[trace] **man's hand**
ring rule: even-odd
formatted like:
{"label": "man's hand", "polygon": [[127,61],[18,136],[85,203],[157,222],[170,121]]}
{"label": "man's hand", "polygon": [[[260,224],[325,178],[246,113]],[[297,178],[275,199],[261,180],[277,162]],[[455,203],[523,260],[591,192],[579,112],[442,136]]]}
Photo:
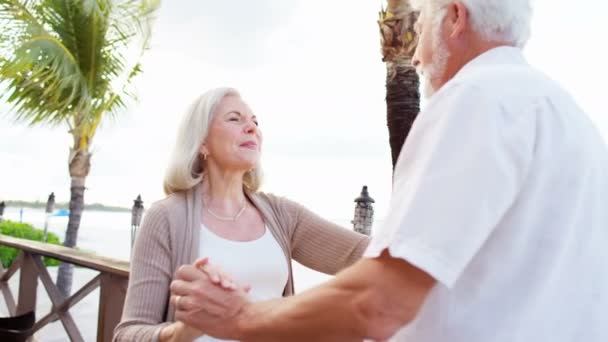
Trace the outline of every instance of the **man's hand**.
{"label": "man's hand", "polygon": [[249,287],[240,287],[225,274],[209,263],[207,259],[197,261],[194,265],[187,265],[180,267],[176,274],[176,279],[171,284],[171,302],[176,309],[175,318],[180,321],[201,331],[205,334],[224,339],[239,339],[235,334],[238,330],[238,315],[248,302],[246,298]]}

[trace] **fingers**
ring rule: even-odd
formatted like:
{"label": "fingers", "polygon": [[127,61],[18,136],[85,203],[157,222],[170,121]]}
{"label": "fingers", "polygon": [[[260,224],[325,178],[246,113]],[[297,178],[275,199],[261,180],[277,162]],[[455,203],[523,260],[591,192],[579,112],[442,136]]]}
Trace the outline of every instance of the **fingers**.
{"label": "fingers", "polygon": [[208,258],[205,258],[205,262],[199,261],[195,262],[195,266],[200,270],[207,274],[213,283],[225,289],[234,290],[238,288],[237,284],[233,281],[231,276],[224,272],[217,266],[210,264]]}
{"label": "fingers", "polygon": [[170,286],[171,294],[174,295],[186,296],[191,294],[195,292],[197,288],[197,284],[192,282],[181,280],[178,279],[171,282]]}
{"label": "fingers", "polygon": [[185,297],[181,295],[171,295],[170,300],[170,302],[175,308],[180,309],[180,308],[183,309],[183,306],[179,305],[181,304],[181,300]]}
{"label": "fingers", "polygon": [[177,295],[171,295],[170,298],[170,303],[177,309],[184,309],[181,302],[184,297],[185,296]]}
{"label": "fingers", "polygon": [[195,299],[190,296],[180,296],[172,295],[170,301],[173,306],[174,306],[176,314],[179,312],[186,313],[196,312],[202,310],[208,314],[214,316],[220,316],[225,314],[226,310],[224,303],[217,303],[212,300],[208,300],[204,301],[204,304],[198,303]]}
{"label": "fingers", "polygon": [[197,268],[198,270],[202,271],[207,274],[207,275],[211,280],[214,284],[218,285],[220,284],[222,279],[221,276],[222,273],[220,269],[216,266],[209,263]]}
{"label": "fingers", "polygon": [[236,289],[236,285],[230,276],[224,272],[217,266],[208,263],[208,259],[206,258],[201,261],[197,261],[194,265],[184,265],[180,266],[176,273],[175,278],[178,279],[188,281],[196,281],[202,279],[205,273],[213,284],[217,285],[226,289]]}
{"label": "fingers", "polygon": [[[209,259],[210,258],[207,257],[196,260],[193,265],[184,265],[180,267],[176,273],[176,278],[192,281],[200,278],[198,272],[203,272],[211,279],[212,283],[218,285],[222,285],[222,279],[230,280],[230,277],[225,274],[216,266],[209,263]],[[193,271],[196,270],[197,272]]]}
{"label": "fingers", "polygon": [[178,268],[178,269],[175,274],[175,278],[178,279],[188,281],[195,281],[205,277],[205,276],[201,269],[198,268],[193,265],[183,265]]}
{"label": "fingers", "polygon": [[193,309],[201,307],[201,305],[212,304],[221,304],[222,298],[226,298],[221,293],[225,291],[230,292],[235,291],[231,289],[225,289],[219,286],[212,284],[206,279],[207,284],[203,283],[200,281],[194,282],[190,282],[178,279],[173,281],[170,285],[171,295],[170,301],[173,306],[177,308]]}
{"label": "fingers", "polygon": [[[233,280],[231,276],[223,271],[217,266],[209,262],[209,258],[206,257],[201,259],[196,260],[193,265],[182,265],[177,271],[175,277],[178,280],[193,282],[203,280],[207,278],[214,284],[224,289],[233,291],[239,289],[239,285]],[[249,292],[250,288],[241,287],[247,292]]]}
{"label": "fingers", "polygon": [[170,302],[175,308],[177,310],[189,311],[198,308],[196,304],[192,302],[189,296],[173,295],[171,295]]}
{"label": "fingers", "polygon": [[200,258],[195,261],[194,266],[198,268],[202,267],[209,263],[209,258],[207,257],[203,257],[205,258]]}

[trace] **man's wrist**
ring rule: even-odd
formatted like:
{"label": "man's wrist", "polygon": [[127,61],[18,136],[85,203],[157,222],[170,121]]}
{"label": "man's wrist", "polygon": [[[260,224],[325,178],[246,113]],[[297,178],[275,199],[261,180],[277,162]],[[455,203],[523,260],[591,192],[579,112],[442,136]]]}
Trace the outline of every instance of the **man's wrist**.
{"label": "man's wrist", "polygon": [[237,314],[236,319],[236,339],[241,340],[250,340],[253,336],[254,331],[253,328],[254,324],[253,317],[251,314],[252,308],[252,303],[246,303]]}

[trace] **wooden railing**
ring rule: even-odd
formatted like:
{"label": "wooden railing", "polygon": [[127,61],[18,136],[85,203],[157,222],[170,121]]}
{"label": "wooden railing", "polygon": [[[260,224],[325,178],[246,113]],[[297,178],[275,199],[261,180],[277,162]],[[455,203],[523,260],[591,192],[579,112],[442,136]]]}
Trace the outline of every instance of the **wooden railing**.
{"label": "wooden railing", "polygon": [[[0,289],[4,297],[6,305],[11,315],[19,315],[36,309],[38,278],[43,283],[52,305],[51,312],[36,321],[33,331],[36,332],[47,324],[58,319],[60,320],[71,341],[84,341],[83,337],[70,314],[69,309],[97,288],[100,287],[98,318],[97,341],[111,341],[114,328],[121,318],[128,280],[129,272],[129,262],[100,256],[87,252],[65,247],[0,235],[0,244],[20,250],[20,254],[6,271],[0,263]],[[43,256],[54,258],[68,263],[99,271],[99,274],[67,298],[62,296],[52,280],[46,267],[41,260]],[[15,274],[20,269],[19,290],[17,303],[8,285],[9,279]]]}

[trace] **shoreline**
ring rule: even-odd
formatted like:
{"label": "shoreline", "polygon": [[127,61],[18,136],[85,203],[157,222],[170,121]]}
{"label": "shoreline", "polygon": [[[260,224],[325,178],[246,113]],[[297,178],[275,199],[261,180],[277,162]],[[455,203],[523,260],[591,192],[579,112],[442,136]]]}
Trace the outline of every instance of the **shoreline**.
{"label": "shoreline", "polygon": [[[19,208],[38,209],[46,209],[46,203],[38,201],[30,201],[8,200],[5,201],[6,208],[21,209]],[[90,210],[108,212],[131,212],[131,209],[123,207],[117,206],[112,206],[99,203],[94,203],[90,204],[84,204],[84,210]],[[62,202],[60,203],[56,203],[54,207],[55,210],[69,210],[69,203]]]}

